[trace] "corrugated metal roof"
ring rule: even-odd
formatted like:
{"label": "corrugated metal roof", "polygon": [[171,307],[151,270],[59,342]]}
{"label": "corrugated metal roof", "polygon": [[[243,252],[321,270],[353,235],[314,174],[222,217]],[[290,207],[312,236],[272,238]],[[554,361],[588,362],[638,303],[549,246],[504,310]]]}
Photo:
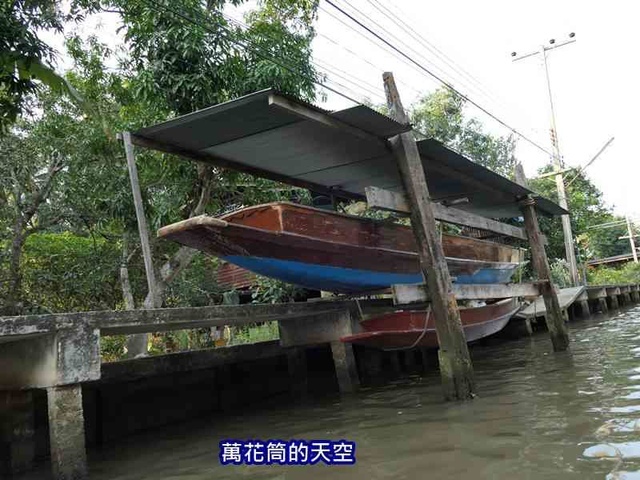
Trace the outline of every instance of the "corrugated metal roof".
{"label": "corrugated metal roof", "polygon": [[[402,190],[401,181],[394,158],[387,145],[386,139],[411,129],[363,105],[335,112],[329,112],[271,90],[265,90],[134,132],[132,137],[135,143],[296,185],[349,198],[364,198],[364,187],[372,186],[398,191]],[[521,216],[516,199],[533,192],[471,161],[434,139],[417,142],[433,200],[467,197],[470,201],[455,207],[493,218]],[[538,208],[544,213],[554,215],[565,213],[559,206],[546,199],[538,199]]]}

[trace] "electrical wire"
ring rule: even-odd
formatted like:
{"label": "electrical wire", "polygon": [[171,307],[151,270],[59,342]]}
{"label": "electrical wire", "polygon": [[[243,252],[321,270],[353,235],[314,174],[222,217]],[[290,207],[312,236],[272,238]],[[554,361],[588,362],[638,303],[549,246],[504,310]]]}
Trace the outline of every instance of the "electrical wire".
{"label": "electrical wire", "polygon": [[[494,93],[491,89],[469,72],[461,65],[418,32],[405,20],[388,8],[379,0],[366,0],[375,7],[374,3],[379,6],[378,10],[384,15],[388,17],[403,31],[407,32],[414,39],[452,69],[462,76],[467,78],[476,89],[483,94],[486,98],[497,106],[507,109],[515,109],[513,105],[509,104]],[[527,129],[532,133],[540,135],[541,131],[537,128],[530,126]]]}
{"label": "electrical wire", "polygon": [[466,95],[461,92],[449,83],[417,61],[367,26],[336,4],[331,0],[325,0],[325,2],[347,17],[362,28],[381,41],[436,80],[446,87],[483,112],[497,122],[518,136],[549,156],[553,156],[552,153],[522,133],[518,130],[511,126]]}

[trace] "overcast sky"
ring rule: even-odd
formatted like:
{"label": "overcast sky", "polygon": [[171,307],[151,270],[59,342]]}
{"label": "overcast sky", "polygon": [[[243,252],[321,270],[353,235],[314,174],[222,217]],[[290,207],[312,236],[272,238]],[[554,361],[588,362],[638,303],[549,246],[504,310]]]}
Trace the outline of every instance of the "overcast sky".
{"label": "overcast sky", "polygon": [[[640,188],[640,167],[636,158],[636,116],[640,108],[637,25],[640,9],[637,2],[617,0],[605,2],[566,0],[509,1],[505,0],[449,0],[443,1],[393,0],[333,0],[387,38],[394,44],[504,121],[546,149],[550,149],[549,130],[549,105],[540,55],[513,63],[510,52],[526,53],[538,49],[553,37],[559,42],[567,39],[570,32],[576,32],[576,42],[550,52],[548,57],[561,153],[568,165],[577,166],[587,163],[610,137],[615,136],[614,142],[586,172],[604,193],[605,199],[619,213],[640,217],[640,208],[636,202]],[[330,84],[358,100],[365,98],[377,103],[384,101],[381,77],[382,70],[393,70],[405,107],[440,84],[417,68],[380,46],[379,42],[326,2],[321,0],[313,57],[321,69],[328,69]],[[517,153],[530,177],[549,160],[548,155],[519,139]],[[104,26],[98,36],[113,46],[118,40],[112,15],[104,14],[100,21]],[[504,135],[510,132],[476,108],[470,107],[467,113],[480,119],[491,132]],[[351,106],[351,102],[330,92],[323,107],[331,109]],[[93,21],[83,31],[95,32]],[[409,29],[415,30],[423,39],[418,39]],[[398,18],[392,17],[384,8],[391,10]]]}

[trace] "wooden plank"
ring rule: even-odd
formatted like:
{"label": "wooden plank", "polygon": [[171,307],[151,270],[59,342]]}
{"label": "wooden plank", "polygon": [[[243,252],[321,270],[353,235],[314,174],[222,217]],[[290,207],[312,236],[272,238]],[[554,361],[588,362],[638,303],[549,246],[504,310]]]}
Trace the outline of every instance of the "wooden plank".
{"label": "wooden plank", "polygon": [[[584,285],[579,287],[571,287],[558,290],[557,294],[559,305],[561,310],[565,310],[575,303],[580,301],[585,293],[585,289]],[[534,302],[516,314],[516,317],[523,318],[529,318],[542,317],[546,316],[546,306],[543,298],[537,298]]]}
{"label": "wooden plank", "polygon": [[[536,296],[540,295],[540,283],[522,283],[520,284],[484,284],[472,285],[452,284],[452,290],[458,300],[481,299],[492,299],[518,297],[532,296]],[[426,284],[420,284],[418,285],[397,285],[393,287],[394,296],[394,300],[397,305],[404,305],[414,303],[421,303],[428,302],[430,299]]]}
{"label": "wooden plank", "polygon": [[[424,170],[414,137],[410,131],[391,138],[389,142],[397,162],[404,187],[408,196],[411,214],[411,221],[418,249],[422,273],[426,280],[432,296],[432,307],[440,348],[439,353],[441,378],[446,399],[467,399],[475,397],[475,380],[467,344],[461,323],[455,296],[451,290],[451,279],[437,229]],[[383,79],[390,116],[401,124],[409,124],[409,119],[402,105],[392,73],[384,72]]]}
{"label": "wooden plank", "polygon": [[[432,206],[435,218],[438,220],[454,224],[459,225],[482,229],[503,235],[523,240],[527,240],[526,231],[522,228],[513,226],[455,208],[433,203]],[[365,190],[369,207],[401,213],[409,214],[409,206],[405,195],[376,187],[366,187]]]}

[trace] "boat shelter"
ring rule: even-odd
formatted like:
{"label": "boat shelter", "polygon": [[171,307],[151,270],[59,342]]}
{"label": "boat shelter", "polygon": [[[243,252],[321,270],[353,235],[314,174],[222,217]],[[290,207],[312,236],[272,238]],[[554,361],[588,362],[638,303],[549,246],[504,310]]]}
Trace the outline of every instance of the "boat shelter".
{"label": "boat shelter", "polygon": [[[329,112],[290,96],[268,89],[123,135],[141,233],[142,247],[145,252],[146,222],[139,191],[133,146],[137,145],[296,186],[343,199],[367,200],[368,206],[410,215],[425,284],[394,289],[396,304],[428,302],[433,309],[440,348],[441,375],[445,397],[449,399],[473,398],[475,389],[473,372],[456,300],[476,298],[503,298],[542,294],[547,307],[551,337],[555,350],[565,350],[569,342],[551,275],[536,215],[566,215],[568,211],[528,189],[522,173],[514,172],[521,181],[514,182],[468,159],[434,139],[416,140],[391,73],[384,73],[383,80],[391,118],[362,105],[334,112]],[[539,281],[528,284],[453,285],[436,226],[437,220],[527,241],[531,247],[533,267]],[[353,353],[346,347],[332,343],[335,358],[344,358],[346,371],[354,370]],[[281,331],[281,338],[309,338],[309,331]],[[524,228],[508,224],[497,219],[524,218]],[[151,290],[153,269],[148,266],[147,275]],[[146,263],[152,263],[148,252]]]}
{"label": "boat shelter", "polygon": [[[131,138],[133,144],[240,171],[342,198],[366,200],[366,187],[374,187],[397,193],[403,192],[402,181],[392,152],[387,145],[387,138],[412,129],[363,105],[334,112],[330,112],[272,90],[265,90],[133,132]],[[512,218],[521,216],[518,201],[534,192],[470,160],[434,139],[417,141],[432,201],[444,204],[456,204],[456,209],[489,218]],[[536,197],[538,212],[547,215],[560,215],[568,213],[558,205],[542,197]]]}

